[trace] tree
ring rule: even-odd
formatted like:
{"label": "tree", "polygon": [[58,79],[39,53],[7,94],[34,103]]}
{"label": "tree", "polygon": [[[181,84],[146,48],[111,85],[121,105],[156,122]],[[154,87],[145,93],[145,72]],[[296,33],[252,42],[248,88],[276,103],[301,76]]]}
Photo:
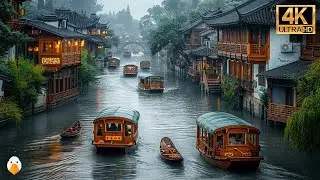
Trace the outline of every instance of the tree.
{"label": "tree", "polygon": [[53,0],[46,0],[45,7],[46,10],[49,11],[53,11],[54,10],[53,5]]}
{"label": "tree", "polygon": [[185,1],[181,0],[165,0],[161,3],[165,10],[167,14],[167,16],[173,17],[177,16],[177,15],[185,12],[186,5],[187,5]]}
{"label": "tree", "polygon": [[83,89],[93,83],[96,83],[98,79],[96,77],[96,68],[92,57],[92,53],[91,53],[87,50],[83,50],[81,54],[81,64],[79,70],[79,79],[78,81],[79,87]]}
{"label": "tree", "polygon": [[27,60],[22,57],[20,57],[17,59],[9,61],[6,65],[13,79],[12,83],[9,84],[7,94],[8,97],[12,98],[13,101],[17,102],[20,108],[24,110],[30,108],[30,105],[37,102],[37,93],[40,89],[41,85],[46,82],[46,78],[43,76],[44,68],[40,65],[34,65],[31,61]]}
{"label": "tree", "polygon": [[0,102],[0,118],[3,117],[3,118],[15,121],[17,125],[20,125],[22,122],[23,116],[23,112],[19,106],[14,102],[12,100],[6,99],[1,99]]}
{"label": "tree", "polygon": [[320,136],[319,132],[320,126],[320,74],[319,75],[320,67],[320,62],[317,61],[312,64],[311,68],[305,75],[303,79],[298,81],[297,93],[298,95],[297,101],[297,105],[302,108],[291,115],[287,122],[285,130],[285,137],[289,142],[293,148],[304,151],[320,151]]}
{"label": "tree", "polygon": [[150,18],[151,18],[157,23],[159,23],[160,19],[164,17],[165,13],[165,9],[159,5],[154,5],[153,7],[148,9],[147,11],[149,14]]}
{"label": "tree", "polygon": [[98,0],[71,0],[71,7],[69,7],[69,8],[78,12],[84,11],[88,14],[95,13],[102,10],[103,6],[102,4],[98,4],[97,1]]}
{"label": "tree", "polygon": [[37,9],[42,10],[40,9],[45,9],[45,4],[44,0],[38,0]]}
{"label": "tree", "polygon": [[8,49],[13,46],[19,43],[21,43],[22,35],[21,33],[17,32],[12,32],[12,31],[8,25],[8,23],[14,16],[18,12],[15,12],[13,7],[11,3],[11,1],[5,1],[0,1],[0,20],[1,18],[0,25],[0,40],[1,38],[0,45],[0,57],[6,55]]}
{"label": "tree", "polygon": [[225,105],[227,109],[236,109],[238,104],[239,104],[239,99],[238,94],[239,96],[240,87],[239,80],[231,76],[227,75],[225,76],[224,77],[222,85],[221,83],[222,97],[225,103]]}

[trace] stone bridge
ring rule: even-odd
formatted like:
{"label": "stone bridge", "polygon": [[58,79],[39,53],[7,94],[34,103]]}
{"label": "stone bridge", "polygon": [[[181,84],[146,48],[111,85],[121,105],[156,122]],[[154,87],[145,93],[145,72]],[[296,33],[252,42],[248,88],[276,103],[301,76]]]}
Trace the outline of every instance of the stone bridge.
{"label": "stone bridge", "polygon": [[143,41],[135,40],[137,41],[130,40],[132,41],[126,40],[128,41],[121,42],[119,43],[118,48],[118,52],[122,52],[123,49],[127,46],[133,44],[135,44],[141,47],[145,52],[148,51],[149,51],[148,45],[147,42]]}

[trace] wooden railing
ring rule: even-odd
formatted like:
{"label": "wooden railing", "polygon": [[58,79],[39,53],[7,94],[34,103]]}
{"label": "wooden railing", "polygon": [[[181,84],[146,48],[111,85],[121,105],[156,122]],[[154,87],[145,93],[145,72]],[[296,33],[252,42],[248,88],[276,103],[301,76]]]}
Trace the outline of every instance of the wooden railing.
{"label": "wooden railing", "polygon": [[320,46],[302,46],[301,49],[301,55],[300,59],[305,60],[319,60],[320,58]]}
{"label": "wooden railing", "polygon": [[268,120],[272,120],[274,121],[286,123],[288,119],[291,115],[291,114],[297,110],[298,109],[294,106],[285,105],[281,104],[269,103],[268,118]]}
{"label": "wooden railing", "polygon": [[268,49],[269,49],[268,45],[262,44],[245,44],[237,43],[223,42],[219,42],[217,46],[217,51],[218,55],[232,57],[232,58],[241,57],[249,57],[249,59],[254,59],[258,60],[265,61],[268,55]]}
{"label": "wooden railing", "polygon": [[74,89],[70,89],[59,93],[53,94],[48,94],[47,97],[47,103],[50,104],[58,102],[78,95],[78,88],[72,88]]}
{"label": "wooden railing", "polygon": [[81,57],[80,53],[73,53],[71,54],[63,54],[62,56],[62,60],[61,64],[62,68],[63,66],[67,66],[76,64],[80,64],[81,62]]}

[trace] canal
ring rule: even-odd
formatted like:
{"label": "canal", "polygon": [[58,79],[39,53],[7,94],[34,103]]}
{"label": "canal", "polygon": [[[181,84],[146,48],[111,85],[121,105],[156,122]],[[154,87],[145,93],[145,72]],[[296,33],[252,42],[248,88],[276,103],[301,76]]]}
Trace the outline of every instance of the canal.
{"label": "canal", "polygon": [[[151,68],[149,73],[164,76],[166,89],[163,94],[149,94],[137,91],[138,78],[123,78],[122,73],[122,66],[128,63],[137,63],[148,57],[135,56],[128,59],[121,58],[121,67],[114,70],[104,69],[100,76],[100,82],[79,97],[78,101],[60,107],[50,112],[40,114],[25,120],[21,128],[17,128],[13,125],[0,129],[0,179],[6,180],[12,178],[5,165],[11,156],[18,156],[22,162],[22,169],[15,179],[128,179],[209,179],[215,178],[222,179],[314,179],[320,176],[318,171],[319,155],[309,155],[291,150],[283,139],[283,127],[268,125],[263,121],[252,117],[244,112],[231,112],[236,115],[243,118],[257,127],[261,130],[261,152],[265,159],[256,172],[246,173],[238,173],[221,170],[212,166],[202,159],[195,147],[196,137],[196,118],[204,113],[217,110],[217,99],[214,95],[206,96],[201,94],[198,86],[180,78],[172,72],[167,72],[166,63],[155,58],[151,62]],[[133,154],[97,154],[91,143],[93,136],[93,121],[99,112],[106,107],[115,105],[131,107],[139,111],[141,115],[139,122],[140,141],[138,149]],[[174,166],[164,163],[159,156],[159,147],[160,139],[165,136],[170,137],[184,157],[185,161],[182,166]],[[83,130],[81,136],[71,141],[61,141],[59,134],[76,120],[82,120]]]}

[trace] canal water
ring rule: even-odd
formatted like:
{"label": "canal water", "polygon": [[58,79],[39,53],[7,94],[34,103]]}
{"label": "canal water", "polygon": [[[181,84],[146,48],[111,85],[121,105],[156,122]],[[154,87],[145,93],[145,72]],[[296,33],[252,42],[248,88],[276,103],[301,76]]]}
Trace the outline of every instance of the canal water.
{"label": "canal water", "polygon": [[[134,56],[127,59],[121,58],[121,67],[113,70],[104,69],[100,76],[100,82],[81,95],[77,101],[58,108],[50,112],[40,114],[25,120],[21,128],[17,128],[13,125],[0,129],[0,180],[13,179],[77,179],[202,179],[317,179],[319,175],[319,155],[309,155],[291,150],[283,139],[283,128],[278,125],[268,125],[260,119],[256,119],[244,112],[231,112],[236,115],[243,118],[257,127],[261,130],[261,147],[264,158],[258,171],[247,173],[237,173],[218,169],[204,161],[200,156],[195,146],[196,138],[196,120],[201,114],[218,109],[216,97],[212,95],[208,96],[202,95],[198,86],[189,81],[180,78],[172,72],[167,72],[166,61],[155,58],[151,60],[151,70],[139,74],[150,74],[164,76],[166,89],[163,94],[149,94],[137,91],[138,81],[136,77],[126,78],[122,76],[122,68],[125,64],[132,63],[139,65],[139,61],[149,58],[142,56]],[[115,105],[134,108],[140,112],[139,128],[140,138],[138,150],[130,154],[97,154],[95,149],[91,142],[93,138],[93,121],[100,111],[106,107]],[[183,165],[170,165],[162,161],[159,155],[159,147],[160,139],[165,136],[170,137],[185,159]],[[61,141],[59,134],[76,120],[81,120],[83,127],[83,131],[80,137],[70,141]],[[7,172],[6,164],[11,156],[18,156],[22,162],[22,170],[14,177]]]}

